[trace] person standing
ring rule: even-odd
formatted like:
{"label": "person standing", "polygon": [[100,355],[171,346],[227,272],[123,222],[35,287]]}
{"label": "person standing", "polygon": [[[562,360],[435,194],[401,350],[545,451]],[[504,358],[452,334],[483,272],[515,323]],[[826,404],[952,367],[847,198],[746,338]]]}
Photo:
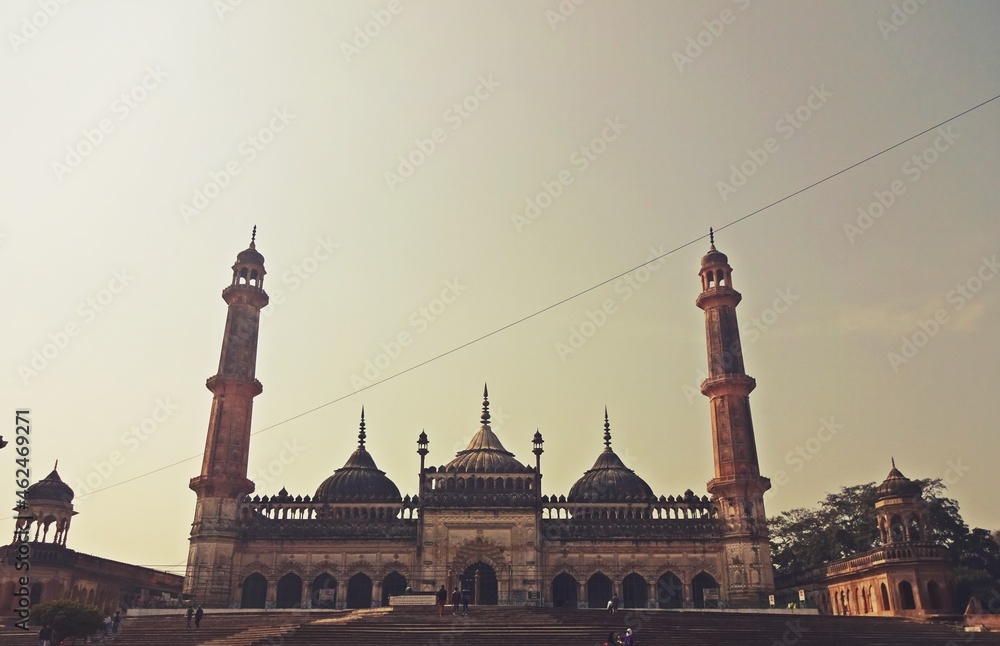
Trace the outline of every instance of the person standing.
{"label": "person standing", "polygon": [[439,613],[439,617],[443,617],[444,610],[446,603],[448,594],[446,588],[442,584],[436,595],[436,597]]}
{"label": "person standing", "polygon": [[635,641],[632,629],[628,628],[626,631],[625,637],[623,641],[623,646],[635,646]]}
{"label": "person standing", "polygon": [[462,591],[463,616],[468,614],[468,607],[471,595],[471,591],[466,589]]}
{"label": "person standing", "polygon": [[456,586],[453,591],[452,594],[453,614],[457,616],[460,602],[460,592],[458,587]]}
{"label": "person standing", "polygon": [[191,625],[194,614],[194,610],[192,605],[189,605],[186,612],[186,628],[189,629],[191,628]]}
{"label": "person standing", "polygon": [[611,613],[617,613],[619,608],[620,601],[616,592],[612,598],[612,606]]}
{"label": "person standing", "polygon": [[121,619],[121,615],[119,610],[116,614],[112,620],[112,630],[113,634],[118,635]]}
{"label": "person standing", "polygon": [[195,627],[196,629],[200,627],[200,624],[204,615],[204,610],[200,604],[194,616],[195,620]]}
{"label": "person standing", "polygon": [[52,638],[52,629],[48,625],[44,625],[41,629],[38,635],[39,641],[39,646],[50,646]]}

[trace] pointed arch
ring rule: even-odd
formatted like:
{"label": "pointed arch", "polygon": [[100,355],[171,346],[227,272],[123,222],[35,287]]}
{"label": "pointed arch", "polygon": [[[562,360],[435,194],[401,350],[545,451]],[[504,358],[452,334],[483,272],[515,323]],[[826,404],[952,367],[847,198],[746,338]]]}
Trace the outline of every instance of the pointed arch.
{"label": "pointed arch", "polygon": [[623,579],[622,584],[622,599],[623,607],[628,608],[646,608],[648,599],[648,584],[645,578],[636,572],[632,572]]}
{"label": "pointed arch", "polygon": [[587,584],[588,608],[606,608],[608,601],[612,598],[613,592],[613,588],[611,579],[601,572],[597,572],[588,579]]}
{"label": "pointed arch", "polygon": [[373,586],[372,579],[362,572],[358,572],[349,579],[347,587],[347,608],[352,609],[370,608],[372,603],[372,594]]}
{"label": "pointed arch", "polygon": [[712,604],[706,605],[705,596],[705,590],[712,589],[718,589],[719,586],[714,577],[704,571],[702,571],[693,578],[691,583],[692,587],[692,598],[695,608],[702,608],[711,607]]}
{"label": "pointed arch", "polygon": [[278,608],[301,608],[303,582],[301,578],[293,572],[289,572],[279,580],[277,585],[275,606]]}
{"label": "pointed arch", "polygon": [[659,608],[683,608],[683,585],[679,577],[671,572],[668,572],[659,577],[657,584],[657,600]]}
{"label": "pointed arch", "polygon": [[578,604],[578,597],[579,585],[576,579],[566,571],[553,578],[551,595],[553,607],[560,608],[576,608]]}
{"label": "pointed arch", "polygon": [[266,578],[258,572],[254,572],[245,578],[241,586],[241,608],[252,608],[263,609],[265,606],[268,584]]}

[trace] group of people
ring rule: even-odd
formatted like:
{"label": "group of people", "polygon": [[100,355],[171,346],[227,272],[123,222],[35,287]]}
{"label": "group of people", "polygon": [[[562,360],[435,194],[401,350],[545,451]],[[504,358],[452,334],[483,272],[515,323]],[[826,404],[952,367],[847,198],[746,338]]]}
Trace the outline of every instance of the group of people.
{"label": "group of people", "polygon": [[[453,607],[453,614],[458,616],[460,604],[462,607],[462,615],[467,615],[470,598],[470,594],[468,590],[461,590],[456,586],[451,594],[451,599]],[[439,616],[443,617],[444,613],[444,609],[448,599],[448,592],[443,584],[436,594],[436,599],[439,612]]]}
{"label": "group of people", "polygon": [[604,646],[635,646],[636,643],[634,637],[632,629],[628,628],[623,636],[614,632],[610,632]]}
{"label": "group of people", "polygon": [[186,628],[191,629],[192,617],[194,620],[195,629],[199,628],[205,612],[200,604],[196,611],[194,610],[193,605],[189,605],[186,612],[186,617],[187,621]]}

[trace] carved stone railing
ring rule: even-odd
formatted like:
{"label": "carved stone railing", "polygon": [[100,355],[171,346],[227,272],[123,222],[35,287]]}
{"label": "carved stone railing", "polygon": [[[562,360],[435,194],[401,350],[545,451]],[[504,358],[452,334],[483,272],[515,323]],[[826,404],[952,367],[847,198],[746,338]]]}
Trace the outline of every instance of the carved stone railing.
{"label": "carved stone railing", "polygon": [[830,562],[821,566],[800,572],[776,576],[776,584],[777,588],[785,588],[847,574],[852,574],[872,567],[890,563],[919,560],[948,561],[947,549],[940,544],[927,542],[901,542],[877,547],[864,553]]}
{"label": "carved stone railing", "polygon": [[663,519],[631,520],[579,519],[556,518],[542,520],[542,531],[544,539],[553,541],[566,540],[654,540],[685,539],[720,537],[724,535],[725,523],[716,519]]}

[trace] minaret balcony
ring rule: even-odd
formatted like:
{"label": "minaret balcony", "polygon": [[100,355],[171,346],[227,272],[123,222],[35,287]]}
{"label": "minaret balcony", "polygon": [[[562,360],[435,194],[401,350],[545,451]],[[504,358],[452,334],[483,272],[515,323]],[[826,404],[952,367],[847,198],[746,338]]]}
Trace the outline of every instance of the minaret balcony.
{"label": "minaret balcony", "polygon": [[720,395],[734,394],[735,395],[748,395],[756,386],[756,382],[754,378],[742,373],[724,373],[724,374],[708,378],[701,383],[700,389],[703,394],[711,398]]}
{"label": "minaret balcony", "polygon": [[740,303],[742,299],[742,294],[730,286],[725,285],[723,286],[714,286],[706,289],[699,294],[696,300],[696,305],[702,309],[718,304],[722,304],[729,305],[734,307]]}

